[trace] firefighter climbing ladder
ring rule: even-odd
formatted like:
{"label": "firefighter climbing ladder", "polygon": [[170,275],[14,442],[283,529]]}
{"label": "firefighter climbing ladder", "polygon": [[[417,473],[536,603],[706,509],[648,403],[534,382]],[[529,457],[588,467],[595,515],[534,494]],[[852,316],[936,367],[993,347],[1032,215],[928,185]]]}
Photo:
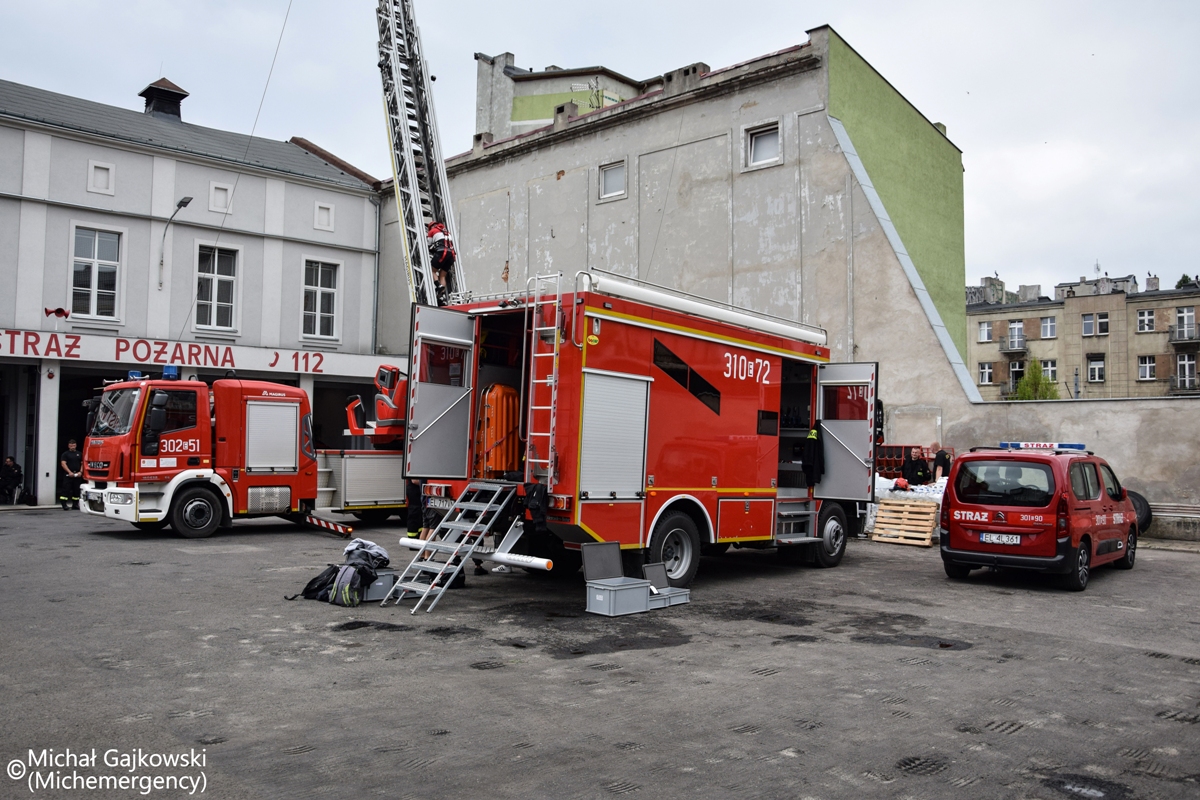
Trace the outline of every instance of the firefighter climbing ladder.
{"label": "firefighter climbing ladder", "polygon": [[532,358],[529,374],[528,399],[528,417],[526,437],[525,479],[528,483],[536,478],[543,478],[547,487],[554,487],[556,475],[556,457],[555,442],[560,356],[562,310],[561,273],[532,277],[529,282],[526,308],[531,315],[529,352]]}
{"label": "firefighter climbing ladder", "polygon": [[[391,599],[396,602],[416,596],[420,597],[412,610],[413,615],[428,600],[432,600],[425,611],[432,611],[446,590],[458,576],[486,535],[496,526],[505,508],[516,494],[516,483],[471,482],[428,539],[419,543],[416,554],[382,602],[381,607]],[[501,551],[519,539],[511,533],[494,553]]]}
{"label": "firefighter climbing ladder", "polygon": [[[404,261],[412,302],[437,306],[436,289],[427,241],[427,223],[443,222],[451,241],[457,242],[457,233],[437,131],[428,68],[423,56],[411,0],[380,0],[377,12],[379,59],[399,219],[404,232],[402,239]],[[452,303],[466,294],[461,262],[454,264],[450,281]]]}

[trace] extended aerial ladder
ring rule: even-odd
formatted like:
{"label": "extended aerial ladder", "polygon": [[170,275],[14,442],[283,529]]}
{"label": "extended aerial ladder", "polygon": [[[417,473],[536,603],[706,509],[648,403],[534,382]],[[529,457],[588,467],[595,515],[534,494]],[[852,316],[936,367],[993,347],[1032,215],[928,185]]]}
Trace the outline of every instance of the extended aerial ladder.
{"label": "extended aerial ladder", "polygon": [[[402,230],[403,257],[412,302],[438,306],[433,268],[427,242],[428,223],[442,222],[452,242],[457,242],[456,224],[447,187],[448,183],[437,132],[428,68],[423,55],[411,0],[380,0],[377,11],[379,60],[392,161],[396,201]],[[466,287],[460,262],[456,261],[448,277],[450,304],[466,299]]]}

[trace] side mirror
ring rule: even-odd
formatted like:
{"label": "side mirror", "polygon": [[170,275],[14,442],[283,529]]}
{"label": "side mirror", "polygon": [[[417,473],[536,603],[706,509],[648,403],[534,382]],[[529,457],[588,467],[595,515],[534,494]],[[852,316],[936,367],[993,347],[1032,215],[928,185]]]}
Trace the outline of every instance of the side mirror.
{"label": "side mirror", "polygon": [[148,432],[156,434],[160,432],[166,427],[167,419],[167,413],[165,408],[161,407],[151,407],[148,420],[146,427]]}
{"label": "side mirror", "polygon": [[1120,492],[1120,500],[1124,501],[1128,500],[1128,494],[1127,490],[1123,487],[1121,487]]}

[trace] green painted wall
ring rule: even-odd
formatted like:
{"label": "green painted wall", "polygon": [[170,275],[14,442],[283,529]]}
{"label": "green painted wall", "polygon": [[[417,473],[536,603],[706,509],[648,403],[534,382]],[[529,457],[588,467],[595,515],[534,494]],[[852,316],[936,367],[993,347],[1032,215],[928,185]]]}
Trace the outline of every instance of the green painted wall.
{"label": "green painted wall", "polygon": [[844,124],[869,176],[962,357],[966,357],[965,264],[963,171],[960,151],[878,73],[831,29],[828,60],[829,90],[828,113]]}
{"label": "green painted wall", "polygon": [[[549,120],[553,118],[555,107],[569,101],[575,102],[580,109],[579,113],[586,113],[592,109],[589,108],[590,90],[581,91],[523,96],[514,97],[511,121],[515,122],[535,120]],[[608,105],[612,104],[612,95],[605,95],[603,104]]]}

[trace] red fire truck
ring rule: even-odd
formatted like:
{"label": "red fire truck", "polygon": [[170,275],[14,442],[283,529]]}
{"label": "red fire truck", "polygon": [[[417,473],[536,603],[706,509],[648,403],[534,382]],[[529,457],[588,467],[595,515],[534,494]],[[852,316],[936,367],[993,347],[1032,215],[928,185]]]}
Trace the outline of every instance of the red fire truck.
{"label": "red fire truck", "polygon": [[316,509],[383,517],[404,507],[402,460],[399,453],[314,450],[310,404],[304,390],[276,383],[228,378],[207,383],[171,379],[178,372],[168,366],[163,379],[137,379],[112,384],[89,404],[88,436],[84,449],[84,479],[80,506],[84,513],[127,521],[144,530],[159,530],[168,525],[185,538],[206,537],[236,517],[279,516],[347,533],[340,525],[309,516]]}
{"label": "red fire truck", "polygon": [[415,305],[406,394],[405,475],[427,479],[431,504],[449,508],[469,480],[507,480],[545,485],[549,496],[545,541],[522,541],[520,552],[554,561],[554,571],[578,569],[580,544],[607,540],[666,564],[672,585],[686,585],[695,575],[701,554],[718,554],[730,547],[777,547],[782,555],[832,567],[841,561],[857,502],[873,500],[877,364],[829,363],[824,331],[595,271],[577,273],[572,291],[563,292],[559,275],[532,279],[525,295],[478,299],[452,308]]}

